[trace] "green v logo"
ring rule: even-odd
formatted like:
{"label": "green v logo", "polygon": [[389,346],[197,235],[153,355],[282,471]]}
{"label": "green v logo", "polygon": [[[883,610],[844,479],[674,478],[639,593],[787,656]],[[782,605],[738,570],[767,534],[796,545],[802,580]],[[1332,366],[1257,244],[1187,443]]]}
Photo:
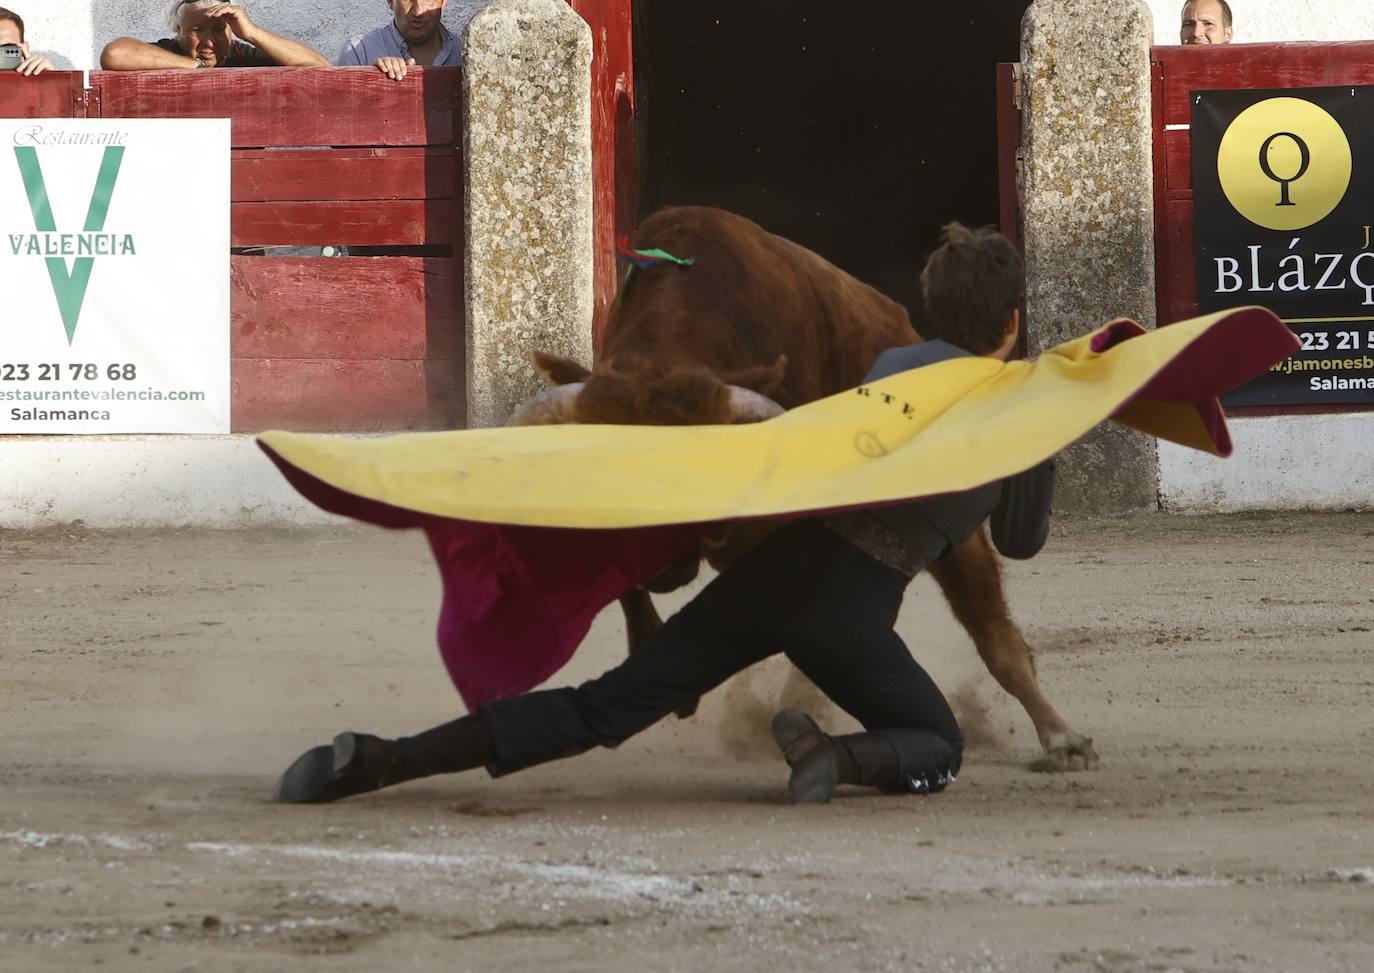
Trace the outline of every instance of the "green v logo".
{"label": "green v logo", "polygon": [[[65,257],[45,257],[48,271],[69,343],[73,342],[95,258],[89,256],[75,258],[73,268],[69,273]],[[56,233],[57,230],[36,149],[29,146],[16,146],[14,150],[34,220],[36,230],[41,233]],[[88,210],[84,230],[89,233],[103,230],[111,199],[122,162],[124,147],[106,147]]]}

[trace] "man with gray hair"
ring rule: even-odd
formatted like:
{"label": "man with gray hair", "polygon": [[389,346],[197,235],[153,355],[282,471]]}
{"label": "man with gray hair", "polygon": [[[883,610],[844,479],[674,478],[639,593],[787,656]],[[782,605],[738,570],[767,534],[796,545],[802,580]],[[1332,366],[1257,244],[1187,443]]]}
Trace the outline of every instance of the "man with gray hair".
{"label": "man with gray hair", "polygon": [[176,0],[168,12],[167,22],[174,36],[150,44],[130,37],[120,37],[110,42],[101,53],[101,67],[108,70],[167,70],[221,67],[266,67],[275,66],[326,67],[330,64],[325,57],[301,43],[278,35],[255,24],[243,5],[212,0]]}
{"label": "man with gray hair", "polygon": [[386,0],[392,15],[391,22],[369,33],[352,38],[345,45],[336,63],[340,66],[373,66],[393,80],[403,80],[410,66],[458,66],[462,57],[457,38],[443,26],[441,19],[448,0]]}

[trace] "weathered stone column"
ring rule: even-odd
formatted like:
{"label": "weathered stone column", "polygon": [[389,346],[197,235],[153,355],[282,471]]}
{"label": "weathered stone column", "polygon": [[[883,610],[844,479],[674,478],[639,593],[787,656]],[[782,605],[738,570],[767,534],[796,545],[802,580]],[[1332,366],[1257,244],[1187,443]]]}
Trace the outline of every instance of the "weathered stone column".
{"label": "weathered stone column", "polygon": [[543,387],[529,359],[533,349],[545,350],[590,363],[592,351],[593,287],[593,222],[590,87],[591,31],[563,0],[495,0],[471,20],[464,34],[465,307],[468,425],[476,427],[502,424],[516,405]]}
{"label": "weathered stone column", "polygon": [[[1098,0],[1034,0],[1023,21],[1023,210],[1032,352],[1037,352],[1124,315],[1155,326],[1155,306],[1150,51],[1153,30],[1151,14],[1142,0],[1129,0],[1112,6],[1108,16]],[[1067,512],[1104,513],[1157,507],[1158,456],[1154,440],[1109,424],[1066,452],[1060,462],[1056,508]]]}

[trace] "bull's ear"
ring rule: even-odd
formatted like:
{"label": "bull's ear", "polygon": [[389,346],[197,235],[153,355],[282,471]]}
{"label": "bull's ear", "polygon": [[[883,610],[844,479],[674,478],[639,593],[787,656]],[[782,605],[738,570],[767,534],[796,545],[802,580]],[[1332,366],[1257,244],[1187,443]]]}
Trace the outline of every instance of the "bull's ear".
{"label": "bull's ear", "polygon": [[780,355],[772,365],[750,367],[718,376],[723,383],[748,389],[770,397],[778,390],[784,378],[788,361],[786,355]]}
{"label": "bull's ear", "polygon": [[536,350],[532,356],[535,366],[555,385],[566,385],[584,381],[591,374],[590,370],[573,360]]}

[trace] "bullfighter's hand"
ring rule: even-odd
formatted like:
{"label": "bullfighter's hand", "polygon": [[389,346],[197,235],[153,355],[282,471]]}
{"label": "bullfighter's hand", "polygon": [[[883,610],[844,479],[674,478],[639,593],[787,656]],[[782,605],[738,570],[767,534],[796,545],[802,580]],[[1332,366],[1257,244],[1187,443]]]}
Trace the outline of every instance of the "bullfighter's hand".
{"label": "bullfighter's hand", "polygon": [[377,69],[394,81],[401,81],[406,75],[409,67],[415,65],[416,61],[412,58],[408,59],[394,56],[378,58],[373,64]]}
{"label": "bullfighter's hand", "polygon": [[250,18],[246,9],[238,4],[225,3],[205,10],[205,16],[210,19],[227,21],[234,36],[249,43],[253,43],[253,36],[256,32],[257,28]]}

